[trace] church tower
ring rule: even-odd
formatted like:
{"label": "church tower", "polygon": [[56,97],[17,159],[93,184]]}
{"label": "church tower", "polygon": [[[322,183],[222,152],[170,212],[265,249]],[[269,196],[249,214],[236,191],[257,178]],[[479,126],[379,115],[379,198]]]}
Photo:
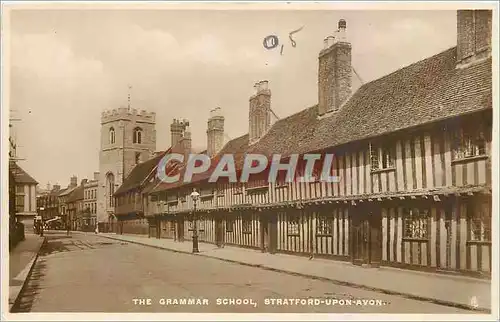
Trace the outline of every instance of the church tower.
{"label": "church tower", "polygon": [[[154,154],[156,147],[155,113],[142,110],[138,110],[130,108],[130,95],[129,97],[129,105],[125,108],[123,107],[102,112],[101,121],[101,131],[99,163],[99,172],[97,204],[97,219],[99,223],[112,223],[114,220],[114,201],[113,194],[121,184],[136,164],[146,161]],[[99,230],[103,229],[99,226]]]}

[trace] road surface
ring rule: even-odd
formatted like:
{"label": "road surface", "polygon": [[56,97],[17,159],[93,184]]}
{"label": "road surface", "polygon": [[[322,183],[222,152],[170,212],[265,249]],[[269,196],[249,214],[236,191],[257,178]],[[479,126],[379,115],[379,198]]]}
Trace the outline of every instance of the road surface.
{"label": "road surface", "polygon": [[[17,312],[122,312],[249,313],[458,313],[469,313],[473,312],[416,300],[333,284],[329,282],[300,277],[188,254],[182,254],[75,232],[66,237],[66,231],[46,233],[48,241],[42,250],[20,302]],[[401,281],[387,281],[392,283]]]}

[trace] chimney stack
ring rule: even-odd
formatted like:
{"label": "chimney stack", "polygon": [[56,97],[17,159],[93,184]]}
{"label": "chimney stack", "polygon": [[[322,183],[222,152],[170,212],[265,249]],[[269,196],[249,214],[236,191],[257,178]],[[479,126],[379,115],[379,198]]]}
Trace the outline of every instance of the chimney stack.
{"label": "chimney stack", "polygon": [[223,148],[224,142],[224,121],[225,119],[223,115],[220,106],[210,111],[210,115],[207,123],[207,154],[210,158],[214,156]]}
{"label": "chimney stack", "polygon": [[330,112],[335,112],[339,110],[343,103],[350,97],[352,89],[351,45],[348,40],[346,30],[347,25],[345,20],[341,19],[338,23],[338,30],[335,36],[328,36],[324,41],[324,49],[320,52],[319,57],[318,84],[318,110],[320,115]]}
{"label": "chimney stack", "polygon": [[491,57],[492,39],[492,10],[457,10],[457,67],[463,67],[472,63]]}
{"label": "chimney stack", "polygon": [[77,185],[77,178],[76,176],[72,176],[70,180],[70,187],[76,187]]}
{"label": "chimney stack", "polygon": [[60,185],[54,185],[53,187],[53,191],[59,191],[60,189]]}
{"label": "chimney stack", "polygon": [[185,126],[183,130],[183,135],[180,142],[181,149],[181,153],[183,153],[186,161],[191,151],[191,147],[192,143],[191,134],[189,126],[189,122],[185,119],[184,122]]}
{"label": "chimney stack", "polygon": [[81,186],[82,186],[86,183],[87,183],[88,180],[86,179],[82,179],[81,182]]}
{"label": "chimney stack", "polygon": [[182,137],[183,131],[184,131],[182,122],[180,120],[174,119],[170,126],[171,128],[171,146],[174,147],[179,143]]}
{"label": "chimney stack", "polygon": [[255,94],[250,98],[249,119],[249,143],[252,144],[259,140],[269,129],[271,125],[271,92],[268,87],[268,80],[264,80],[254,84]]}
{"label": "chimney stack", "polygon": [[98,181],[99,179],[99,174],[101,173],[97,172],[94,172],[93,179],[94,180]]}

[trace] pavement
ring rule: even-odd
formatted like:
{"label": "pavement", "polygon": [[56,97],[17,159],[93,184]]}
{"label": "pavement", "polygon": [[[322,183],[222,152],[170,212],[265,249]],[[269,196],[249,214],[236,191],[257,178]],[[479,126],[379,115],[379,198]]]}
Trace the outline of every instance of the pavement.
{"label": "pavement", "polygon": [[[357,288],[337,284],[324,279],[315,279],[224,261],[219,259],[176,252],[136,244],[137,240],[127,236],[117,236],[112,239],[99,235],[72,232],[69,237],[63,232],[48,232],[47,242],[42,248],[29,282],[20,299],[18,312],[92,312],[123,313],[127,312],[144,313],[305,313],[356,313],[471,314],[479,318],[478,312]],[[249,257],[252,251],[238,252],[240,258]],[[203,253],[209,253],[209,245],[200,244]],[[221,251],[212,251],[229,256],[229,247]],[[316,259],[316,266],[322,266]],[[294,265],[298,262],[287,262]]]}
{"label": "pavement", "polygon": [[[311,260],[305,257],[291,255],[263,253],[256,250],[227,246],[220,248],[212,244],[199,242],[200,253],[193,255],[203,256],[279,272],[326,280],[342,285],[361,288],[368,290],[406,297],[413,299],[466,309],[473,309],[491,313],[491,281],[482,279],[460,276],[421,272],[387,267],[373,268],[359,267],[346,262],[315,258]],[[188,241],[184,242],[177,242],[170,239],[160,239],[137,235],[120,235],[112,233],[102,233],[98,236],[140,244],[182,253],[192,253],[192,243]]]}
{"label": "pavement", "polygon": [[9,310],[11,310],[18,300],[19,296],[26,284],[44,241],[46,237],[41,237],[35,234],[26,233],[24,242],[23,240],[11,250],[9,254]]}

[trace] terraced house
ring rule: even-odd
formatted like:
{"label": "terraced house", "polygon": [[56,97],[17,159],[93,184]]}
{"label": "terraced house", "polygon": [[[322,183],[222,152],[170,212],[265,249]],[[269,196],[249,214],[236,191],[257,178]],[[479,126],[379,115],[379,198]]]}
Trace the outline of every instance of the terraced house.
{"label": "terraced house", "polygon": [[[318,104],[271,124],[271,92],[266,81],[259,82],[249,104],[249,133],[222,145],[219,135],[223,135],[223,116],[219,113],[210,117],[207,133],[208,149],[206,153],[216,161],[226,154],[235,155],[237,174],[241,173],[244,155],[256,153],[266,155],[281,154],[281,164],[289,163],[291,154],[319,153],[336,155],[331,173],[340,177],[340,183],[313,182],[307,183],[285,181],[283,170],[277,182],[268,182],[266,172],[251,176],[248,183],[208,182],[209,172],[195,176],[192,183],[163,184],[152,176],[145,215],[158,238],[192,239],[193,218],[198,220],[200,241],[249,247],[272,253],[279,252],[301,255],[328,257],[370,267],[388,265],[413,269],[488,275],[491,271],[491,168],[492,110],[491,10],[459,10],[457,14],[457,46],[363,85],[352,93],[351,51],[355,50],[345,36],[346,21],[340,20],[338,33],[325,39],[324,49],[319,53],[318,84]],[[193,202],[189,197],[195,187],[201,194],[197,209],[197,217],[193,217]],[[297,173],[303,173],[305,163],[298,162]]]}

